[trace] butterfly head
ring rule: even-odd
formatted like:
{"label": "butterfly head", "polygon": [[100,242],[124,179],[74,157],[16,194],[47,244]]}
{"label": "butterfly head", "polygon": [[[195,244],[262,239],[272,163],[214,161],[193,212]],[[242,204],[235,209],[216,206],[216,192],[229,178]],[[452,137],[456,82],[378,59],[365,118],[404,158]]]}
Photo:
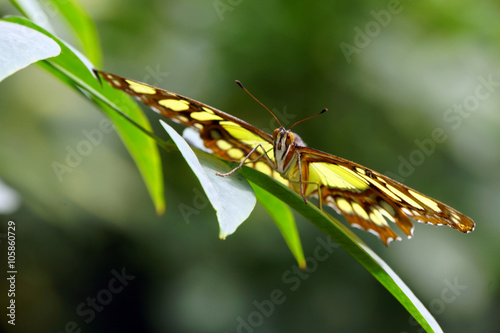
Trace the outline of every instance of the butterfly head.
{"label": "butterfly head", "polygon": [[289,151],[291,146],[306,146],[305,142],[300,138],[300,136],[293,132],[289,128],[288,130],[283,127],[281,127],[274,130],[272,135],[275,148],[277,150],[285,152]]}
{"label": "butterfly head", "polygon": [[295,153],[295,146],[305,146],[305,144],[299,136],[291,131],[284,128],[285,127],[281,127],[273,130],[273,149],[274,155],[276,162],[276,167],[278,172],[282,174],[286,172],[289,166],[294,163],[289,163],[296,158]]}
{"label": "butterfly head", "polygon": [[278,128],[273,131],[273,140],[275,144],[277,150],[288,150],[288,147],[292,145],[293,144],[295,140],[295,136],[293,132],[282,127]]}
{"label": "butterfly head", "polygon": [[290,147],[297,146],[302,147],[306,146],[305,142],[295,133],[290,130],[296,125],[307,120],[314,118],[328,110],[325,108],[320,112],[314,115],[300,120],[296,122],[291,126],[287,129],[284,128],[274,114],[270,111],[277,121],[280,127],[273,131],[273,140],[274,144],[275,156],[277,151],[283,151],[285,156],[290,151]]}

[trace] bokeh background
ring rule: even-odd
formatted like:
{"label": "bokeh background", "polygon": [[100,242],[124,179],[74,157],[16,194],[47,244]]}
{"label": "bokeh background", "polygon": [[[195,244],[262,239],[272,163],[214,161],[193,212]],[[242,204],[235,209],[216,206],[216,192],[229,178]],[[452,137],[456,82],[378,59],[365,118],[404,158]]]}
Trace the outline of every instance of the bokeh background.
{"label": "bokeh background", "polygon": [[[355,231],[396,271],[434,315],[446,332],[494,332],[500,324],[499,204],[500,128],[500,7],[496,1],[320,1],[170,0],[107,0],[82,3],[96,22],[104,52],[104,69],[189,96],[230,113],[269,131],[275,126],[270,115],[233,83],[236,78],[289,125],[326,107],[330,112],[294,128],[310,146],[347,158],[404,181],[408,185],[459,209],[477,222],[477,230],[468,236],[447,228],[417,225],[414,239],[393,244],[387,249],[371,234]],[[296,272],[296,264],[272,220],[259,206],[233,236],[219,241],[215,213],[207,203],[198,182],[177,152],[163,153],[167,208],[165,215],[157,216],[139,172],[115,133],[105,133],[101,142],[59,181],[51,165],[55,161],[64,163],[68,153],[86,139],[83,132],[98,129],[104,115],[91,103],[34,65],[0,83],[1,267],[6,267],[6,224],[10,219],[17,223],[17,327],[9,326],[3,310],[0,322],[4,330],[20,332],[128,332],[354,332],[421,332],[406,311],[374,278],[340,248],[333,248],[327,259],[303,273]],[[314,226],[297,216],[305,254],[310,258],[326,239]],[[1,3],[0,14],[17,14],[12,5]],[[163,135],[155,115],[147,110],[157,134]],[[106,303],[90,312],[92,298]],[[5,279],[0,280],[2,300],[8,288]],[[193,208],[188,219],[179,208]],[[114,277],[125,274],[121,289]],[[280,301],[269,307],[271,299]]]}

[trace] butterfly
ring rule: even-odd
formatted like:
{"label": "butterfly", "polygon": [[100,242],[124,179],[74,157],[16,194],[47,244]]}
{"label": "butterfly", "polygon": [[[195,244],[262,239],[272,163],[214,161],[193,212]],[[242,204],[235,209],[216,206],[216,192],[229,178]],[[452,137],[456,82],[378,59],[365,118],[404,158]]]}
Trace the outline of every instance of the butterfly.
{"label": "butterfly", "polygon": [[143,83],[106,72],[94,70],[114,87],[134,97],[160,114],[186,126],[196,129],[206,148],[221,159],[241,163],[238,167],[228,173],[219,175],[228,176],[244,164],[262,172],[279,181],[301,195],[306,203],[306,199],[313,196],[318,198],[320,208],[324,205],[330,206],[338,213],[344,215],[350,225],[367,231],[379,237],[387,247],[392,240],[402,240],[389,225],[394,224],[410,239],[413,235],[413,225],[411,220],[438,226],[447,225],[464,233],[472,232],[475,227],[474,221],[453,208],[427,196],[375,171],[354,162],[308,147],[298,135],[280,125],[271,135],[244,121],[210,106],[187,97]]}

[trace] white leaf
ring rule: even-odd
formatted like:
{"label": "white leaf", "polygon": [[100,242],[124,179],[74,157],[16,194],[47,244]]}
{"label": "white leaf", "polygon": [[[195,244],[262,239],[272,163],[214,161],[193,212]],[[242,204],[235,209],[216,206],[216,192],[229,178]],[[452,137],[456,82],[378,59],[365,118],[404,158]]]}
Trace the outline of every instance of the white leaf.
{"label": "white leaf", "polygon": [[31,64],[40,60],[59,55],[61,51],[60,47],[54,40],[39,32],[30,28],[12,22],[0,21],[0,81],[19,70]]}
{"label": "white leaf", "polygon": [[201,153],[197,156],[183,138],[171,127],[160,119],[160,122],[179,149],[181,153],[199,180],[209,200],[216,211],[220,229],[220,233],[219,237],[223,239],[234,232],[240,224],[246,220],[255,206],[256,202],[255,194],[248,183],[242,176],[237,173],[227,177],[216,176],[216,172],[224,173],[230,171],[230,169],[227,164],[215,158],[203,158],[204,154]]}

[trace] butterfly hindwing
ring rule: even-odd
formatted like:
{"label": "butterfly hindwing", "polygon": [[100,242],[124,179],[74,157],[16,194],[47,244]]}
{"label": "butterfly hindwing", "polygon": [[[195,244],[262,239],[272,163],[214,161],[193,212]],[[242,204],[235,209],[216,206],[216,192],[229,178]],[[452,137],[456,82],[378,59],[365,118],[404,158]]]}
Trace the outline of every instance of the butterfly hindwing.
{"label": "butterfly hindwing", "polygon": [[462,232],[471,232],[475,225],[472,220],[451,207],[418,192],[392,179],[370,169],[353,162],[313,149],[305,147],[299,147],[302,163],[302,177],[308,179],[309,184],[305,184],[307,195],[321,196],[322,203],[330,206],[344,215],[350,224],[377,235],[386,245],[393,240],[401,239],[390,227],[389,223],[395,223],[409,238],[413,234],[413,225],[410,218],[416,221],[436,225],[447,225]]}

